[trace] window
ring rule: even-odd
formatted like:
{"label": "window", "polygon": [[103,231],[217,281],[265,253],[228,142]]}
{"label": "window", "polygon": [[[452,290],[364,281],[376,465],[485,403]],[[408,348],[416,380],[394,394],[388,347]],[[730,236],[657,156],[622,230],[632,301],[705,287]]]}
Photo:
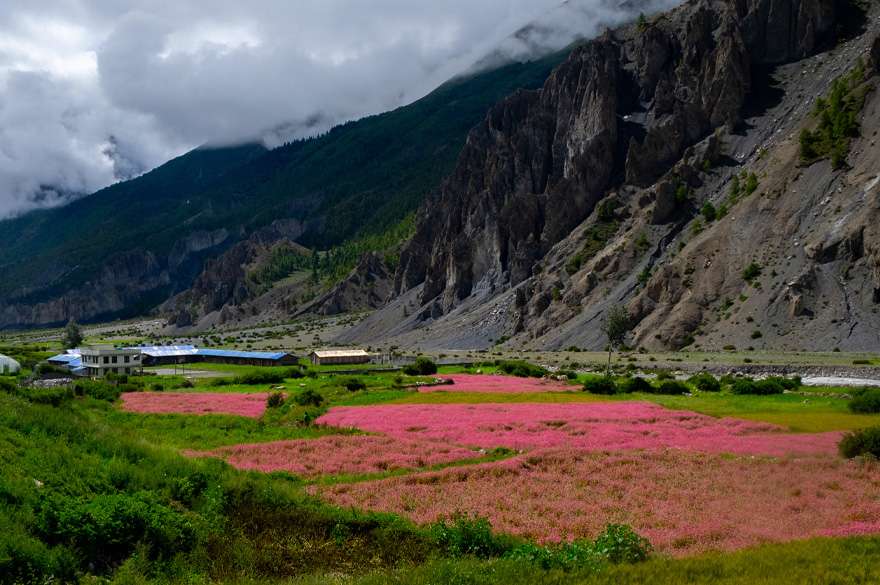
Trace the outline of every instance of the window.
{"label": "window", "polygon": [[129,355],[125,355],[124,357],[124,361],[125,363],[129,363],[130,361],[130,357]]}
{"label": "window", "polygon": [[131,368],[127,368],[129,367],[125,368],[125,372],[126,374],[130,374],[131,372]]}
{"label": "window", "polygon": [[113,355],[115,356],[112,356],[112,363],[116,364],[117,362],[117,356]]}
{"label": "window", "polygon": [[105,364],[109,364],[109,356],[104,356],[103,359],[103,363]]}

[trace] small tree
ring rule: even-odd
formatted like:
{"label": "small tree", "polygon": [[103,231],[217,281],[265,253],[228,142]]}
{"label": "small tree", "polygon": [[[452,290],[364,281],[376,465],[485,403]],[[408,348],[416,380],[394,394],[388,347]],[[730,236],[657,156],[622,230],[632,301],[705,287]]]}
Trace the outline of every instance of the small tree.
{"label": "small tree", "polygon": [[81,329],[75,319],[71,318],[65,328],[63,339],[63,343],[66,348],[75,348],[82,344],[83,340],[83,337]]}
{"label": "small tree", "polygon": [[608,351],[607,374],[610,378],[611,370],[611,359],[613,351],[623,345],[625,339],[631,328],[631,324],[628,313],[622,306],[615,306],[607,311],[601,329],[608,339]]}

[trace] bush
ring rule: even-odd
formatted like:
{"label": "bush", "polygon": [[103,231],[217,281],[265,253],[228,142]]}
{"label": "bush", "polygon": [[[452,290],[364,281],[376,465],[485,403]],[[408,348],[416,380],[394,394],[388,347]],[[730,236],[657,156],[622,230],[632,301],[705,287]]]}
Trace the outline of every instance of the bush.
{"label": "bush", "polygon": [[731,386],[731,393],[739,395],[774,395],[784,393],[785,387],[777,380],[772,379],[758,380],[744,379],[737,379]]}
{"label": "bush", "polygon": [[437,365],[429,359],[425,357],[418,357],[413,364],[408,365],[403,368],[403,372],[407,375],[413,376],[426,375],[432,375],[437,373]]}
{"label": "bush", "polygon": [[609,377],[603,377],[599,378],[591,378],[584,381],[583,390],[592,394],[603,395],[613,395],[617,393],[618,389],[613,379]]}
{"label": "bush", "polygon": [[342,386],[346,388],[348,391],[353,392],[366,390],[366,384],[357,378],[348,378],[341,381]]}
{"label": "bush", "polygon": [[654,391],[652,384],[643,378],[637,376],[624,379],[618,386],[620,392],[625,393],[653,393]]}
{"label": "bush", "polygon": [[186,552],[192,548],[196,540],[195,528],[187,517],[156,501],[148,494],[142,492],[131,495],[127,494],[98,495],[88,500],[58,496],[45,500],[39,515],[38,525],[41,532],[49,538],[66,544],[76,550],[92,564],[102,568],[113,567],[130,556],[138,545],[145,546],[151,558],[168,558],[178,552]]}
{"label": "bush", "polygon": [[868,455],[876,458],[880,458],[880,427],[872,427],[851,432],[844,435],[839,444],[839,450],[842,456],[849,458]]}
{"label": "bush", "polygon": [[558,376],[564,376],[567,380],[573,381],[577,379],[577,373],[573,371],[569,370],[559,370],[557,373]]}
{"label": "bush", "polygon": [[284,395],[280,392],[273,392],[268,396],[267,401],[267,408],[276,408],[280,407],[284,404],[285,400]]}
{"label": "bush", "polygon": [[547,546],[540,546],[530,543],[521,544],[504,556],[508,558],[527,561],[545,570],[582,571],[586,569],[596,571],[605,563],[634,563],[646,560],[652,549],[651,544],[627,525],[608,525],[602,533],[593,541],[583,540]]}
{"label": "bush", "polygon": [[865,414],[873,414],[880,413],[880,388],[867,388],[856,392],[848,405],[850,411],[854,413]]}
{"label": "bush", "polygon": [[547,370],[539,366],[523,361],[498,361],[497,366],[503,373],[518,377],[528,377],[541,378],[548,374]]}
{"label": "bush", "polygon": [[801,377],[797,376],[791,377],[791,378],[775,376],[771,376],[766,379],[767,381],[771,381],[776,383],[782,386],[784,390],[788,390],[792,391],[797,390],[802,386],[802,381]]}
{"label": "bush", "polygon": [[246,385],[275,384],[279,384],[283,382],[285,378],[285,374],[277,371],[254,371],[242,374],[233,378],[233,383],[237,384]]}
{"label": "bush", "polygon": [[657,380],[660,381],[666,380],[670,380],[675,379],[673,375],[670,371],[666,370],[661,370],[656,373]]}
{"label": "bush", "polygon": [[695,387],[697,389],[704,392],[719,392],[721,389],[721,383],[713,375],[703,372],[705,373],[700,373],[693,376],[688,379],[688,383]]}
{"label": "bush", "polygon": [[442,520],[431,526],[431,534],[438,547],[445,551],[450,556],[456,558],[464,556],[472,556],[485,559],[499,556],[513,548],[511,539],[493,534],[489,521],[485,518],[457,515],[449,522]]}
{"label": "bush", "polygon": [[71,399],[75,396],[71,388],[65,387],[43,388],[20,388],[13,385],[13,389],[10,393],[36,404],[41,404],[54,406],[58,406]]}
{"label": "bush", "polygon": [[301,406],[320,406],[323,404],[324,400],[323,396],[312,389],[307,389],[294,396],[294,401]]}
{"label": "bush", "polygon": [[[75,383],[74,388],[77,395],[87,396],[94,399],[112,402],[116,401],[124,390],[136,391],[140,389],[132,385],[130,388],[124,388],[108,382],[100,380],[82,380]],[[157,388],[159,391],[163,390],[163,386],[156,384]]]}
{"label": "bush", "polygon": [[690,388],[682,382],[675,380],[664,380],[656,387],[654,391],[656,394],[669,395],[682,395],[690,393]]}
{"label": "bush", "polygon": [[598,536],[594,542],[595,552],[613,563],[636,563],[646,560],[650,553],[652,548],[648,540],[636,533],[630,526],[612,524],[607,526],[604,532]]}

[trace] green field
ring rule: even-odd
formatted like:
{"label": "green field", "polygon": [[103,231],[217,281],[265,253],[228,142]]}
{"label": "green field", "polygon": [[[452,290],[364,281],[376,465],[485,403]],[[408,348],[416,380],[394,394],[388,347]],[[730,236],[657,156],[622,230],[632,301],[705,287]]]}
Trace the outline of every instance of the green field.
{"label": "green field", "polygon": [[[419,393],[412,384],[431,380],[391,373],[345,376],[318,371],[277,383],[236,384],[234,377],[288,370],[207,365],[228,377],[187,381],[181,376],[147,376],[129,379],[128,386],[165,391],[243,393],[280,389],[291,398],[310,390],[322,396],[322,405],[301,406],[291,399],[257,419],[232,416],[143,415],[123,411],[113,399],[65,396],[53,407],[0,391],[0,584],[48,582],[179,583],[310,583],[318,584],[425,583],[499,584],[517,582],[570,584],[702,583],[876,583],[880,575],[880,537],[822,539],[773,545],[675,560],[658,555],[641,564],[546,570],[534,562],[503,558],[517,542],[501,535],[492,554],[462,555],[445,546],[432,527],[419,527],[395,516],[335,508],[308,495],[309,486],[359,482],[454,466],[466,466],[511,456],[512,452],[476,453],[473,458],[419,469],[330,476],[307,480],[285,473],[240,472],[215,459],[186,459],[181,451],[287,439],[308,439],[343,431],[316,426],[311,422],[332,405],[400,404],[590,402],[614,400],[645,400],[676,409],[776,423],[798,432],[844,430],[880,424],[880,415],[854,415],[847,410],[849,390],[840,388],[803,388],[797,393],[772,396],[742,396],[694,391],[691,396],[635,395],[596,396],[581,391],[583,377],[566,392],[507,394],[438,392]],[[367,389],[351,391],[345,385],[356,377]],[[459,372],[476,368],[449,367],[440,372]],[[32,347],[28,350],[36,360],[40,352]]]}

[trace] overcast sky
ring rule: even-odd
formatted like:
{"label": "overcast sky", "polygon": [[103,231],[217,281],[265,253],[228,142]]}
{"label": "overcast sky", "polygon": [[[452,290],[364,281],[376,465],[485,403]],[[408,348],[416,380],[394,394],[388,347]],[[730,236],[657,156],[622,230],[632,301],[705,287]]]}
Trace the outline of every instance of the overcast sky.
{"label": "overcast sky", "polygon": [[[409,103],[495,50],[520,58],[537,47],[544,51],[563,47],[579,36],[592,36],[606,26],[634,16],[619,0],[310,0],[4,0],[0,17],[0,218],[17,214],[35,207],[57,205],[71,195],[87,193],[145,171],[202,143],[226,144],[259,139],[269,146],[324,130],[330,125]],[[526,43],[510,36],[522,26],[538,21]],[[646,10],[670,6],[676,0],[637,0],[650,3]]]}

